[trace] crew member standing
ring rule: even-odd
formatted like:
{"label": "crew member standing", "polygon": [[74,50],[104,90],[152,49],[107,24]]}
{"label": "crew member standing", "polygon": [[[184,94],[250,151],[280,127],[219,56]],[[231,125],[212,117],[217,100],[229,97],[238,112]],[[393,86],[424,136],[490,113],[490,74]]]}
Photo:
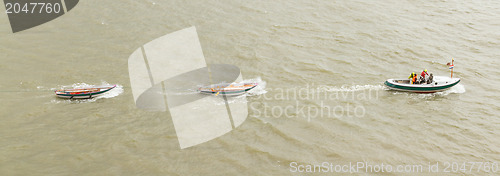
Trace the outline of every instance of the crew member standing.
{"label": "crew member standing", "polygon": [[410,84],[414,84],[415,80],[415,76],[416,76],[415,72],[412,72],[410,76],[408,77],[410,80]]}
{"label": "crew member standing", "polygon": [[427,69],[426,69],[422,71],[421,75],[425,80],[425,75],[429,75],[427,71]]}

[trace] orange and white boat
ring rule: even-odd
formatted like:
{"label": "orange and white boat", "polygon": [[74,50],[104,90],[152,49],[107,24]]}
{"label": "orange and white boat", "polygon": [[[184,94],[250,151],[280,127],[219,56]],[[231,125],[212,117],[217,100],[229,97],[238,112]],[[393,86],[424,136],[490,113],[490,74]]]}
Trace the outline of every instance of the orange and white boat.
{"label": "orange and white boat", "polygon": [[241,95],[254,88],[259,84],[257,83],[224,83],[222,84],[215,84],[207,86],[201,87],[197,90],[201,93],[206,94],[212,94],[219,95],[217,94],[230,95]]}

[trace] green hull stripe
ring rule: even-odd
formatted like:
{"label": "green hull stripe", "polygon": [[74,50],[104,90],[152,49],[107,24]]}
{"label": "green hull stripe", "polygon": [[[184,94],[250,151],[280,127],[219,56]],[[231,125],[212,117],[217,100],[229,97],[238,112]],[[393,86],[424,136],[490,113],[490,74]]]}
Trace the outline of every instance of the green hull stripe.
{"label": "green hull stripe", "polygon": [[384,84],[387,86],[395,88],[404,90],[417,91],[437,91],[450,88],[450,87],[454,86],[460,82],[460,80],[452,84],[443,86],[429,87],[413,87],[401,86],[390,83],[387,80]]}

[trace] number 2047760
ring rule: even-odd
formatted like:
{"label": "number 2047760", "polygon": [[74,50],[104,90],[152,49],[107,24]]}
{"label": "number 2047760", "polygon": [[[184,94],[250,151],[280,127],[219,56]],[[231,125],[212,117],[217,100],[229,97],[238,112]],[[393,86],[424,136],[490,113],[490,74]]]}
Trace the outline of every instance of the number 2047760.
{"label": "number 2047760", "polygon": [[7,14],[16,13],[14,14],[23,13],[30,13],[32,14],[37,13],[42,14],[40,13],[48,14],[53,13],[57,13],[55,14],[62,12],[62,8],[60,3],[6,3],[5,5]]}
{"label": "number 2047760", "polygon": [[495,162],[491,163],[489,162],[444,162],[443,165],[444,165],[443,172],[498,172],[499,170],[499,164]]}

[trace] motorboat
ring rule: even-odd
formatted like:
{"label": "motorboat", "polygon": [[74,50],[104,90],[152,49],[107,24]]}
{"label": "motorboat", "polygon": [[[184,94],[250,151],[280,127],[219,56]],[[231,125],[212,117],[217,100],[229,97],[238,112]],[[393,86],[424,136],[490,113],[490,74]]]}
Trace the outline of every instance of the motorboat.
{"label": "motorboat", "polygon": [[452,78],[444,76],[434,76],[432,82],[425,83],[419,84],[411,84],[409,79],[390,79],[386,80],[384,84],[390,89],[399,91],[403,91],[419,93],[431,93],[443,91],[447,90],[456,85],[460,82],[460,78]]}

